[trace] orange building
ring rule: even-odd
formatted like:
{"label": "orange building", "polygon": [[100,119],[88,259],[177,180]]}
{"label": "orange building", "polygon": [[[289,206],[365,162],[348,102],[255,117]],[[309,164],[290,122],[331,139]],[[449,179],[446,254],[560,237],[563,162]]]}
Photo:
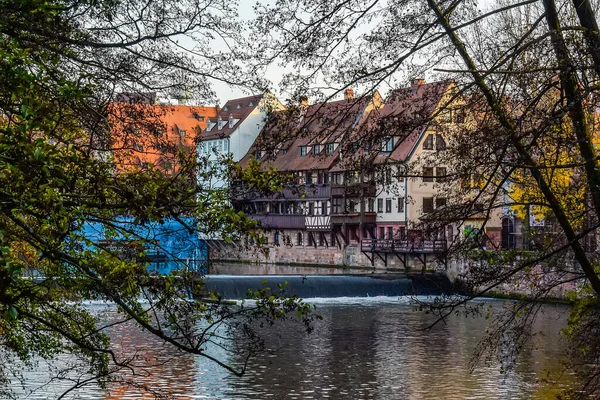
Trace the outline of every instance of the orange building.
{"label": "orange building", "polygon": [[110,148],[118,170],[128,170],[138,168],[146,169],[156,167],[163,169],[167,173],[173,173],[184,158],[195,159],[195,140],[206,128],[209,118],[216,119],[218,108],[184,105],[168,105],[156,104],[152,101],[137,101],[131,100],[114,103],[109,107],[110,139]]}

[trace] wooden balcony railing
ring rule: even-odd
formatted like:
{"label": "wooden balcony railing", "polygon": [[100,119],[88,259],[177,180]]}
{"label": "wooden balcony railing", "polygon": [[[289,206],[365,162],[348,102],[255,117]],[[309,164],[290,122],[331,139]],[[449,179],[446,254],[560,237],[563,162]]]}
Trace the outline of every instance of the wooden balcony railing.
{"label": "wooden balcony railing", "polygon": [[301,214],[250,214],[249,217],[260,222],[261,227],[269,229],[306,229],[305,219],[305,215]]}
{"label": "wooden balcony railing", "polygon": [[238,200],[294,200],[298,199],[315,200],[328,200],[331,196],[331,186],[328,184],[307,184],[303,185],[286,185],[281,192],[267,194],[258,192],[258,191],[249,189],[245,190],[240,186],[234,188],[235,192],[234,196],[236,196]]}

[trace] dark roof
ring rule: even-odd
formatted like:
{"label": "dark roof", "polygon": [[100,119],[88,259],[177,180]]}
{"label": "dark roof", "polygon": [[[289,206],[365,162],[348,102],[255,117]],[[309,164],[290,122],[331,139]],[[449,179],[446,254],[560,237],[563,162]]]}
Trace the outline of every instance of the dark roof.
{"label": "dark roof", "polygon": [[399,142],[391,153],[378,155],[375,162],[395,161],[406,161],[427,126],[430,122],[440,102],[452,84],[450,80],[427,83],[393,91],[383,108],[378,112],[379,126],[386,127],[388,136],[400,137]]}
{"label": "dark roof", "polygon": [[[209,131],[203,131],[200,137],[200,140],[206,140],[218,138],[229,137],[237,128],[256,108],[263,97],[263,95],[259,95],[255,96],[251,96],[229,100],[225,104],[219,111],[216,118],[210,121],[217,124]],[[239,120],[230,128],[228,122],[230,116]],[[218,129],[218,118],[226,122],[222,128],[223,129]]]}
{"label": "dark roof", "polygon": [[[339,157],[339,146],[330,155],[326,154],[326,145],[335,143],[339,144],[348,138],[364,118],[367,105],[372,99],[371,94],[354,99],[315,104],[307,107],[291,108],[287,110],[273,113],[249,152],[241,161],[243,168],[258,149],[265,154],[261,161],[266,167],[274,167],[280,171],[325,170],[330,169]],[[304,146],[312,146],[316,144],[322,145],[318,155],[313,155],[312,151],[304,157],[300,156],[300,148]]]}

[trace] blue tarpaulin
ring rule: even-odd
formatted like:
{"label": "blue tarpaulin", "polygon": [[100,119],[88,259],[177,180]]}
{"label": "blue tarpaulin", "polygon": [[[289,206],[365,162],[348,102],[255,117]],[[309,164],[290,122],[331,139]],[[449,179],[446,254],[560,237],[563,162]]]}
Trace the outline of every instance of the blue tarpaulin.
{"label": "blue tarpaulin", "polygon": [[83,236],[94,243],[110,247],[124,247],[131,241],[137,240],[144,241],[145,252],[149,271],[159,274],[167,274],[181,269],[188,268],[205,274],[208,262],[208,249],[206,243],[200,239],[196,229],[189,230],[197,226],[194,218],[184,218],[180,219],[186,226],[173,219],[166,220],[162,223],[155,222],[140,224],[134,224],[132,218],[121,217],[114,225],[128,233],[112,233],[108,238],[102,223],[86,223],[83,228]]}

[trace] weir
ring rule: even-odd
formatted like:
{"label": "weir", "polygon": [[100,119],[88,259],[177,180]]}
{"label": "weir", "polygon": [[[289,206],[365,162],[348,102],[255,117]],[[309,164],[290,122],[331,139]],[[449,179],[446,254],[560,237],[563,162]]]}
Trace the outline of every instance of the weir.
{"label": "weir", "polygon": [[452,285],[446,274],[432,273],[431,274],[381,275],[240,275],[206,275],[206,290],[220,293],[223,299],[245,299],[249,289],[257,290],[266,286],[277,292],[277,284],[288,283],[284,290],[286,295],[296,295],[302,298],[368,297],[387,296],[434,295],[446,294],[452,292]]}

